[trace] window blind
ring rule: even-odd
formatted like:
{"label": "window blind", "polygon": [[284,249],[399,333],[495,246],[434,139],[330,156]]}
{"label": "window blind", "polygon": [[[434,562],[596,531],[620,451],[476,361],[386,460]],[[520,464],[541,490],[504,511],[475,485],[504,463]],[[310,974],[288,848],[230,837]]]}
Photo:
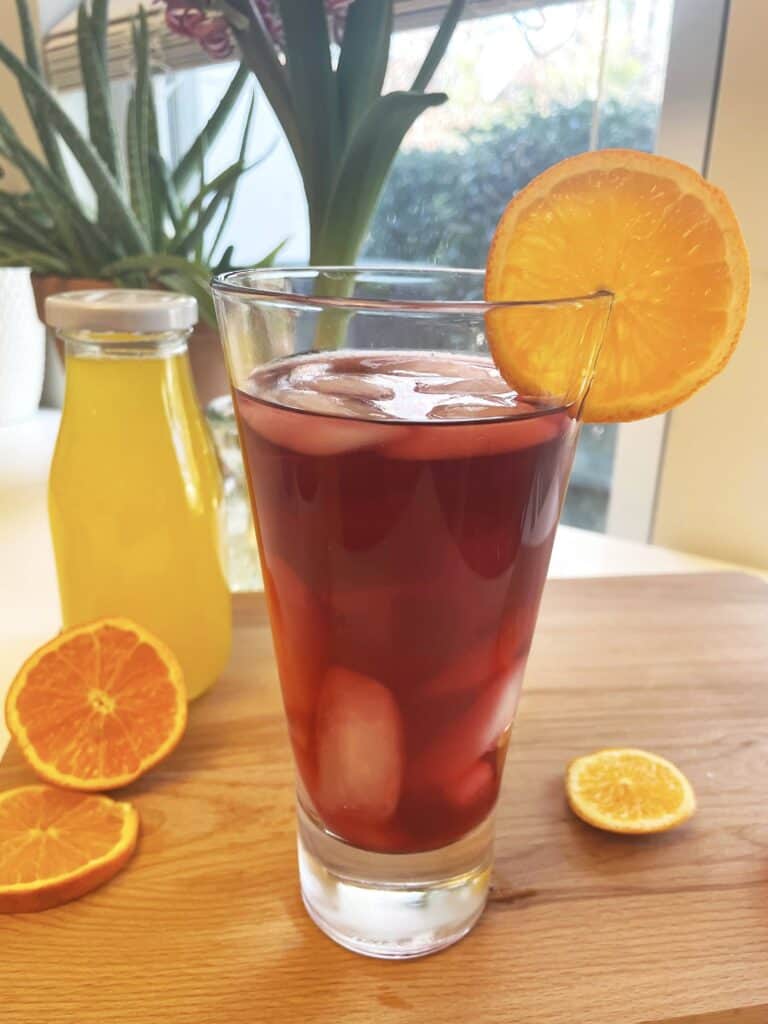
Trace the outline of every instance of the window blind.
{"label": "window blind", "polygon": [[[173,34],[166,28],[162,9],[149,7],[148,12],[153,66],[159,70],[175,70],[203,65],[210,61],[196,41]],[[55,89],[66,90],[82,85],[76,38],[75,15],[71,14],[50,32],[44,42],[44,54],[49,80]],[[110,77],[117,79],[132,75],[131,21],[139,6],[139,0],[112,0],[112,19],[108,27],[108,44]],[[446,8],[446,0],[395,0],[395,26],[399,30],[437,25]],[[555,3],[571,3],[575,0],[493,0],[467,0],[463,17],[472,18],[508,12],[517,12]]]}

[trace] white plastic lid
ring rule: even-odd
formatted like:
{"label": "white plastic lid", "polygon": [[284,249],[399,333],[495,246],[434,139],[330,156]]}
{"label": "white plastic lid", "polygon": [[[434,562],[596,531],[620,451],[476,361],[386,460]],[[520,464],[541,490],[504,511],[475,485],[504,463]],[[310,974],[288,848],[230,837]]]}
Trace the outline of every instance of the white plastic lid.
{"label": "white plastic lid", "polygon": [[198,307],[195,297],[158,290],[117,289],[63,292],[48,297],[45,302],[45,323],[58,330],[81,330],[107,332],[147,333],[191,329],[198,321]]}

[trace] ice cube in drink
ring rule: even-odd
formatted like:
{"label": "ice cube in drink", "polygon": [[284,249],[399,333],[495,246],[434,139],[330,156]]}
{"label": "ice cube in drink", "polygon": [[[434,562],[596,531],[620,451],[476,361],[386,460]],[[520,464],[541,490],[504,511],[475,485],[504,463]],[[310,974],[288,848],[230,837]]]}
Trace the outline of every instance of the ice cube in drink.
{"label": "ice cube in drink", "polygon": [[257,370],[235,397],[260,539],[275,647],[305,808],[327,831],[365,849],[406,853],[438,848],[458,839],[486,819],[498,795],[503,756],[515,710],[577,431],[571,410],[542,399],[527,399],[510,390],[488,358],[443,353],[345,351],[292,357]]}

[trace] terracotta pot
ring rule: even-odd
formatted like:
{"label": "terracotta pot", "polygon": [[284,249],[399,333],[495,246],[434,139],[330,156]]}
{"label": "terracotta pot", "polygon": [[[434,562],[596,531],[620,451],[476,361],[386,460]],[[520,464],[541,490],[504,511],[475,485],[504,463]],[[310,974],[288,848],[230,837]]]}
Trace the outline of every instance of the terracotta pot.
{"label": "terracotta pot", "polygon": [[200,403],[203,408],[214,398],[229,394],[229,381],[218,330],[204,322],[200,322],[193,331],[189,340],[189,357],[193,376]]}
{"label": "terracotta pot", "polygon": [[60,275],[42,275],[34,273],[31,276],[39,320],[45,324],[44,310],[45,299],[51,295],[66,291],[84,291],[108,288],[112,286],[112,282],[102,279],[95,279],[59,276]]}
{"label": "terracotta pot", "polygon": [[[212,399],[229,392],[229,385],[218,330],[201,321],[193,331],[189,341],[189,353],[192,372],[200,404],[203,408]],[[32,282],[39,319],[44,323],[44,305],[46,297],[65,291],[84,291],[114,287],[114,283],[108,280],[32,274]],[[55,346],[63,362],[63,345],[57,337]]]}

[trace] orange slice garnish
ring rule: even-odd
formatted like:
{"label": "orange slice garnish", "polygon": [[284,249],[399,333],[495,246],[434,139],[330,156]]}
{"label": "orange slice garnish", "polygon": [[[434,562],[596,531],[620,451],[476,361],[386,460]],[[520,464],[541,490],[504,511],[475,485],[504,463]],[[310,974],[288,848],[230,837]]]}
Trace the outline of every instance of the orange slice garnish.
{"label": "orange slice garnish", "polygon": [[602,750],[576,759],[568,766],[566,778],[566,793],[571,808],[578,817],[597,828],[617,833],[641,834],[665,831],[683,823],[691,817],[696,808],[695,794],[687,778],[668,760],[649,752],[632,748]]}
{"label": "orange slice garnish", "polygon": [[[594,379],[583,409],[584,419],[594,422],[627,421],[663,412],[682,402],[724,367],[733,352],[745,320],[749,287],[749,262],[738,221],[725,195],[691,168],[668,159],[631,150],[601,150],[566,159],[541,174],[515,196],[502,215],[489,250],[485,297],[492,302],[566,298],[606,290],[615,296]],[[582,341],[579,331],[543,330],[513,330],[515,319],[489,318],[488,333],[493,356],[503,376],[517,391],[535,394],[565,394],[574,362],[573,346]]]}
{"label": "orange slice garnish", "polygon": [[30,765],[44,780],[65,787],[84,790],[112,789],[131,782],[168,755],[178,743],[186,726],[187,706],[181,667],[168,647],[144,629],[127,619],[103,619],[64,631],[36,651],[21,668],[8,693],[5,709],[7,727]]}
{"label": "orange slice garnish", "polygon": [[48,909],[84,895],[112,878],[129,860],[136,846],[139,826],[138,813],[129,803],[115,801],[105,796],[77,793],[42,785],[30,785],[0,793],[0,913],[25,913]]}

